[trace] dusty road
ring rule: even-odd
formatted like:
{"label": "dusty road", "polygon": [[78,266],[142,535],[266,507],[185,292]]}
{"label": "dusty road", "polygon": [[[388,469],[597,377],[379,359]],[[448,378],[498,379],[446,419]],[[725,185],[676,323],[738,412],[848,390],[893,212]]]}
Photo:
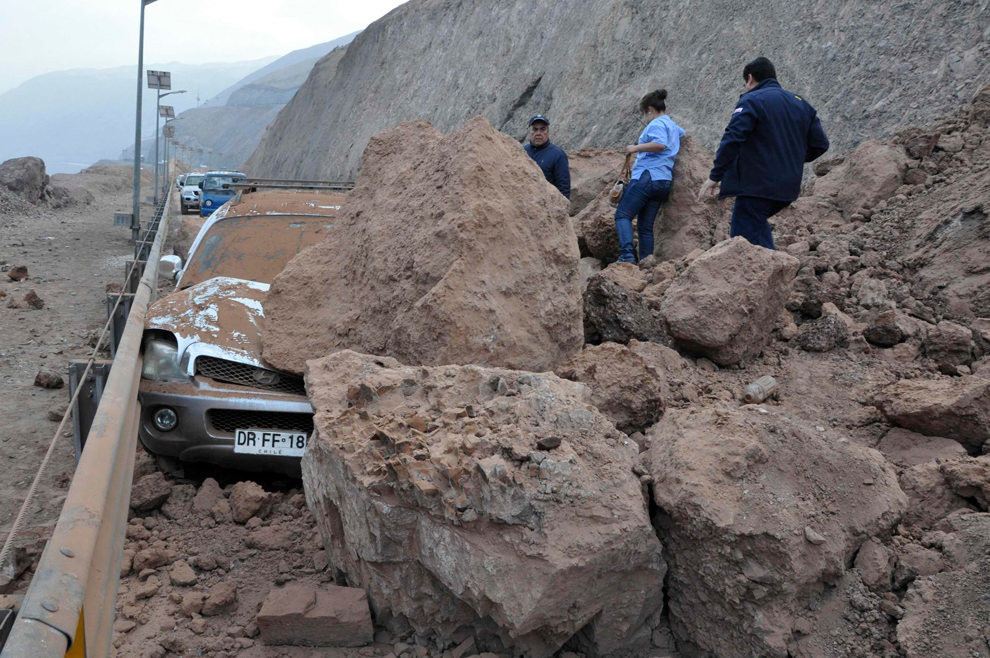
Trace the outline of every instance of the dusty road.
{"label": "dusty road", "polygon": [[[125,262],[134,254],[127,229],[112,225],[112,212],[130,210],[131,194],[118,190],[129,186],[124,173],[116,172],[87,180],[87,187],[95,193],[93,204],[57,210],[42,208],[0,213],[0,265],[27,266],[30,277],[16,283],[5,273],[0,273],[0,336],[0,473],[0,539],[7,534],[58,425],[57,421],[69,400],[67,361],[88,356],[106,319],[106,285],[123,281]],[[71,423],[59,439],[17,544],[46,539],[58,515],[75,466]],[[62,375],[66,385],[55,390],[33,385],[41,367],[51,368]],[[31,289],[44,301],[44,308],[9,308],[10,300],[21,300]],[[151,205],[145,205],[142,213],[150,214]]]}

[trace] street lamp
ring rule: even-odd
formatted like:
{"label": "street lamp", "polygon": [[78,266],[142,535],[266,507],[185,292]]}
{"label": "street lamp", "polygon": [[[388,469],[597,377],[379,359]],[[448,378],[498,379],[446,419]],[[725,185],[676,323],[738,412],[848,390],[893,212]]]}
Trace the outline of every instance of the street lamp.
{"label": "street lamp", "polygon": [[135,140],[135,145],[133,175],[134,179],[133,184],[132,215],[131,222],[132,236],[135,241],[139,238],[140,226],[140,182],[141,146],[141,120],[144,72],[143,67],[143,56],[145,7],[156,0],[140,0],[140,12],[139,43],[137,82]]}
{"label": "street lamp", "polygon": [[[157,100],[158,116],[156,117],[155,170],[155,203],[158,199],[159,141],[159,118],[163,116],[167,118],[174,117],[174,109],[170,106],[161,106],[160,102],[162,98],[172,94],[186,93],[186,90],[168,91],[167,93],[161,94],[162,90],[171,90],[171,81],[170,72],[162,71],[154,71],[148,70],[148,88],[157,90]],[[162,114],[164,108],[168,108],[167,114]]]}

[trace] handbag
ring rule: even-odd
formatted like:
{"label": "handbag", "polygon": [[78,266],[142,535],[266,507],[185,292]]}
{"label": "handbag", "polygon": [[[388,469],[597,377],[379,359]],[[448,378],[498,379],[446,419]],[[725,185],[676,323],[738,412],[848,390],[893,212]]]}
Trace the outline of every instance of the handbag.
{"label": "handbag", "polygon": [[611,207],[617,207],[630,180],[631,174],[629,163],[627,159],[619,176],[609,193],[609,203]]}

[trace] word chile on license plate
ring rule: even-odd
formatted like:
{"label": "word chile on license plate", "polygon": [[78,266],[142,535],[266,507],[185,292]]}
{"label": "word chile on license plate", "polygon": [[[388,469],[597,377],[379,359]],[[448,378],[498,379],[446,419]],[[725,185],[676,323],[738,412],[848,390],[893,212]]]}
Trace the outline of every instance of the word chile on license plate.
{"label": "word chile on license plate", "polygon": [[253,429],[238,429],[235,433],[235,442],[234,449],[235,453],[284,456],[300,456],[304,453],[307,441],[306,433]]}

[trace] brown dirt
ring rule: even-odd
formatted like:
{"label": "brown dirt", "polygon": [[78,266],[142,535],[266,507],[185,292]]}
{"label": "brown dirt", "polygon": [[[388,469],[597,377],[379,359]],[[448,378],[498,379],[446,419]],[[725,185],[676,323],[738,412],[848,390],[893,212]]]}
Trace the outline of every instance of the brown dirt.
{"label": "brown dirt", "polygon": [[[30,276],[19,282],[11,281],[5,272],[0,273],[0,291],[6,295],[0,306],[0,383],[4,392],[0,401],[0,538],[7,534],[54,433],[69,398],[67,360],[87,358],[106,319],[106,285],[121,283],[125,275],[125,262],[134,255],[128,228],[113,226],[113,212],[131,210],[130,172],[80,173],[78,183],[94,190],[94,203],[55,210],[45,207],[29,207],[0,213],[0,267],[26,265]],[[75,467],[71,419],[41,481],[34,503],[25,520],[24,542],[35,552],[57,518]],[[66,384],[62,388],[46,389],[34,385],[35,377],[41,367],[49,367],[61,374]],[[8,308],[8,299],[22,299],[32,288],[44,302],[44,308]],[[152,206],[144,205],[141,212],[149,213]],[[73,176],[59,176],[61,182]]]}

